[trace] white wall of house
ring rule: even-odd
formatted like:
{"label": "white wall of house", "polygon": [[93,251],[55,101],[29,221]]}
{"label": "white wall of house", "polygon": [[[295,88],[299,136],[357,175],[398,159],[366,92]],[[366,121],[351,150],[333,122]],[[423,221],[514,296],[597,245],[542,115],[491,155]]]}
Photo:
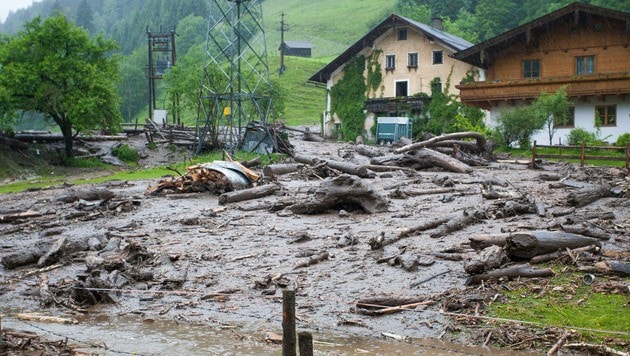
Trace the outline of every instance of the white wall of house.
{"label": "white wall of house", "polygon": [[[599,138],[610,143],[615,143],[618,137],[624,133],[630,133],[630,99],[623,100],[616,96],[608,96],[603,100],[598,100],[593,97],[585,100],[573,100],[573,105],[575,108],[575,124],[574,128],[581,128],[591,132],[596,132],[595,119],[595,107],[601,105],[614,105],[616,108],[616,126],[600,126]],[[557,128],[553,136],[553,144],[556,145],[560,143],[564,145],[568,144],[568,136],[573,128]],[[549,134],[546,128],[535,133],[532,137],[532,144],[534,140],[541,145],[549,145]],[[506,108],[505,104],[492,108],[490,114],[487,124],[492,127],[496,125],[496,118],[499,114],[501,108]]]}

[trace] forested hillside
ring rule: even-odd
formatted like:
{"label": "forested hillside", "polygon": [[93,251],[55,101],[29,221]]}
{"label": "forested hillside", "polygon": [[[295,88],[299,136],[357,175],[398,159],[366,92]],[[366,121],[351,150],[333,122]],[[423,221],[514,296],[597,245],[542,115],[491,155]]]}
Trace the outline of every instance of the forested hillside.
{"label": "forested hillside", "polygon": [[[286,97],[287,116],[307,116],[310,121],[317,121],[317,116],[323,109],[323,94],[319,94],[313,87],[305,84],[310,75],[361,37],[392,12],[426,23],[433,17],[442,17],[445,21],[445,30],[475,43],[499,34],[511,28],[569,4],[570,0],[365,0],[263,0],[263,10],[271,72],[277,69],[280,39],[280,23],[283,12],[287,30],[285,40],[308,41],[314,45],[313,56],[317,61],[294,58],[291,63],[299,75],[292,74],[287,78],[277,78],[277,82],[291,89]],[[147,42],[147,30],[154,32],[176,30],[178,62],[187,63],[191,72],[203,61],[202,49],[206,38],[206,19],[214,1],[207,0],[40,0],[29,7],[10,14],[5,22],[0,24],[0,33],[10,35],[21,29],[24,23],[38,16],[47,17],[56,12],[61,12],[70,20],[93,34],[101,33],[117,43],[123,55],[121,80],[119,84],[122,116],[127,120],[146,117],[148,91],[145,77]],[[593,0],[584,2],[620,10],[628,10],[628,0]],[[168,103],[165,83],[161,83],[158,101]],[[190,87],[195,81],[196,75],[190,75]],[[305,95],[316,95],[317,98],[304,99]],[[300,109],[294,113],[292,108]]]}

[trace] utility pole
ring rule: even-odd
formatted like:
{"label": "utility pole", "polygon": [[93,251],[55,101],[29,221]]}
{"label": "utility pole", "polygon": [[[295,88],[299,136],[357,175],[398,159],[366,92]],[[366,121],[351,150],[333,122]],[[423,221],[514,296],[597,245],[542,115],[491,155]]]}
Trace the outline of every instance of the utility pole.
{"label": "utility pole", "polygon": [[284,32],[287,30],[285,21],[284,20],[285,13],[283,11],[281,14],[281,19],[280,28],[281,34],[280,55],[280,64],[279,75],[282,75],[286,69],[284,62],[285,45],[284,40]]}

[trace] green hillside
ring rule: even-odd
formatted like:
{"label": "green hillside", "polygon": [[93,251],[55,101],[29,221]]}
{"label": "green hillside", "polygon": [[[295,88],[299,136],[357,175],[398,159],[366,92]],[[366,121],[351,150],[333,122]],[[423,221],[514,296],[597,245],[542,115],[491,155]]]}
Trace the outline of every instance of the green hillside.
{"label": "green hillside", "polygon": [[313,56],[317,58],[336,56],[346,49],[350,45],[367,33],[370,29],[394,12],[397,0],[356,0],[352,1],[326,0],[265,0],[263,4],[263,14],[269,52],[277,51],[280,43],[280,29],[281,13],[285,12],[285,21],[289,30],[285,33],[285,40],[302,41],[308,41],[314,45]]}

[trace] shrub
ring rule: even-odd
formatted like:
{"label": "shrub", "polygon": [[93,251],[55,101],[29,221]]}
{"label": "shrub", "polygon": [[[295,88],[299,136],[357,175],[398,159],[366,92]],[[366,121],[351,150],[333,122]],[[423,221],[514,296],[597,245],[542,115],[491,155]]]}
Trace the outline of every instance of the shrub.
{"label": "shrub", "polygon": [[118,145],[112,148],[112,154],[120,159],[126,163],[134,164],[138,162],[139,158],[139,153],[134,149],[130,147],[126,144],[121,144],[123,145]]}
{"label": "shrub", "polygon": [[621,135],[620,135],[617,140],[615,145],[618,147],[626,147],[629,143],[630,145],[630,133],[625,133]]}
{"label": "shrub", "polygon": [[596,134],[581,128],[575,128],[570,131],[568,138],[569,145],[580,145],[584,142],[587,145],[593,145],[597,140]]}

